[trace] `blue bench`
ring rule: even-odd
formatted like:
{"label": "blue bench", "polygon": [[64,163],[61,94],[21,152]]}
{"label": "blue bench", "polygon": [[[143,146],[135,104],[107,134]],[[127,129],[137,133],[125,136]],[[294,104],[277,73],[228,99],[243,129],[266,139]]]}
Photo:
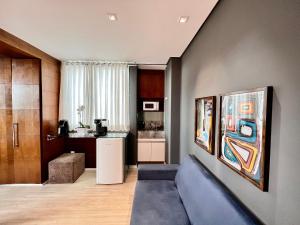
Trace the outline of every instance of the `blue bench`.
{"label": "blue bench", "polygon": [[140,165],[138,169],[138,179],[135,191],[131,219],[131,225],[230,225],[245,225],[262,224],[262,222],[243,205],[222,183],[193,156],[189,155],[179,167],[176,165]]}

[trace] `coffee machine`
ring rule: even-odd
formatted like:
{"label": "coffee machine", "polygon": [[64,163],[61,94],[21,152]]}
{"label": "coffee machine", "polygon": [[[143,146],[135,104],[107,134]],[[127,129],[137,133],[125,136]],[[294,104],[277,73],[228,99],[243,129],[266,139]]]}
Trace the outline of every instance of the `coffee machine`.
{"label": "coffee machine", "polygon": [[68,121],[66,120],[60,120],[58,126],[58,132],[59,136],[67,136],[69,132],[69,128]]}
{"label": "coffee machine", "polygon": [[96,126],[96,131],[94,136],[97,137],[101,136],[105,136],[107,133],[107,126],[108,120],[106,119],[95,119],[94,122]]}

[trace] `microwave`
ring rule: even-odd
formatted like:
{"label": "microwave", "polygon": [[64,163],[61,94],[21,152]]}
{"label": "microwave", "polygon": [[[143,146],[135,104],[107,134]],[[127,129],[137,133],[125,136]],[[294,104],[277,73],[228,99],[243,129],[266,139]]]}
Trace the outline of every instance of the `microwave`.
{"label": "microwave", "polygon": [[143,101],[143,111],[159,111],[159,102],[157,101]]}

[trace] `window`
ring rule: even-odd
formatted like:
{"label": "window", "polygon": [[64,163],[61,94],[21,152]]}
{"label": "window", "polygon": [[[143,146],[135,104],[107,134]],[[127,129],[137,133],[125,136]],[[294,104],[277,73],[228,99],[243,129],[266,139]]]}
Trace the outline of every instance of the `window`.
{"label": "window", "polygon": [[[63,62],[61,72],[60,104],[59,111],[59,118],[68,120],[70,129],[78,128],[80,120],[85,125],[94,126],[94,119],[109,119],[109,125],[108,129],[114,131],[122,131],[129,130],[129,69],[127,63],[113,63],[91,62]],[[80,106],[84,106],[81,119],[77,110]]]}

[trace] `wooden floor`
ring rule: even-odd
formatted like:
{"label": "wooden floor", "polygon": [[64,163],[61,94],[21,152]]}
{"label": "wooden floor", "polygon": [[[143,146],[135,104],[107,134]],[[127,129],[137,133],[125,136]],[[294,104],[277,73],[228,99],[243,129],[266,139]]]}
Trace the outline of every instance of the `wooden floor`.
{"label": "wooden floor", "polygon": [[87,171],[73,184],[48,184],[41,186],[0,186],[0,224],[35,224],[39,225],[44,224],[57,224],[61,225],[74,224],[97,225],[95,224],[106,225],[122,225],[129,224],[134,191],[136,180],[136,170],[132,169],[129,173],[125,183],[118,185],[95,185],[95,171]]}

